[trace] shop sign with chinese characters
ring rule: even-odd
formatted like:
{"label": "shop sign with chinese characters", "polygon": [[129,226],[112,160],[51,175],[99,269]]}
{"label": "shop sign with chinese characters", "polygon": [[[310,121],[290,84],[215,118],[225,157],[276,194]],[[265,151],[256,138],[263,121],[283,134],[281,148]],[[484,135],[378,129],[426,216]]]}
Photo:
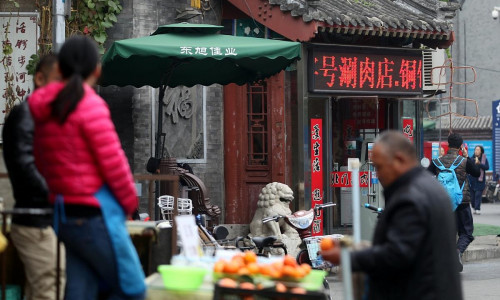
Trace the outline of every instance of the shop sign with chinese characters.
{"label": "shop sign with chinese characters", "polygon": [[[38,27],[37,23],[38,17],[38,13],[22,13],[11,15],[11,13],[0,13],[0,41],[4,50],[7,47],[12,49],[12,53],[5,55],[2,50],[0,53],[0,74],[2,78],[0,81],[0,106],[1,110],[0,119],[1,128],[4,122],[6,105],[8,97],[7,82],[13,83],[13,89],[15,101],[17,103],[25,99],[33,91],[33,81],[32,76],[28,75],[26,67],[32,55],[37,53]],[[13,100],[11,95],[9,101]]]}
{"label": "shop sign with chinese characters", "polygon": [[[323,188],[323,163],[322,158],[323,154],[322,147],[323,146],[322,139],[322,119],[311,119],[311,193],[312,204],[313,208],[317,204],[323,204],[324,189]],[[317,214],[313,222],[312,233],[313,236],[318,236],[323,235],[323,215],[322,210],[318,210]]]}
{"label": "shop sign with chinese characters", "polygon": [[237,49],[233,47],[202,47],[182,46],[178,47],[180,48],[180,53],[181,55],[192,56],[210,56],[214,57],[221,56],[219,57],[228,56],[237,56],[238,54]]}
{"label": "shop sign with chinese characters", "polygon": [[422,93],[422,50],[410,49],[378,48],[368,47],[357,47],[314,45],[309,50],[308,78],[309,82],[309,91],[317,93],[361,94],[380,95],[417,95]]}
{"label": "shop sign with chinese characters", "polygon": [[[342,171],[344,172],[332,172],[330,175],[330,186],[333,187],[352,187],[352,172]],[[368,187],[368,182],[369,176],[368,172],[359,172],[359,181],[360,187]]]}

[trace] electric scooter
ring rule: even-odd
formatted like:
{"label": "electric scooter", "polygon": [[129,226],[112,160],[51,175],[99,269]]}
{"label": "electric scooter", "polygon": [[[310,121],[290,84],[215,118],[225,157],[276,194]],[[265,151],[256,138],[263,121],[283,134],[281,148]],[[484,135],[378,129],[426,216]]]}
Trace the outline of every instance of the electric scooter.
{"label": "electric scooter", "polygon": [[[302,241],[299,247],[301,249],[296,258],[298,264],[306,263],[314,267],[318,267],[320,262],[312,262],[310,258],[317,259],[317,253],[309,253],[308,248],[315,249],[312,251],[319,251],[319,242],[322,237],[312,237],[311,230],[317,212],[322,210],[325,208],[335,206],[334,202],[327,202],[329,203],[319,204],[308,210],[301,210],[287,216],[278,215],[272,216],[262,219],[263,223],[274,221],[278,222],[282,218],[297,231]],[[341,235],[334,235],[338,238],[341,238]],[[310,247],[306,246],[311,243]]]}

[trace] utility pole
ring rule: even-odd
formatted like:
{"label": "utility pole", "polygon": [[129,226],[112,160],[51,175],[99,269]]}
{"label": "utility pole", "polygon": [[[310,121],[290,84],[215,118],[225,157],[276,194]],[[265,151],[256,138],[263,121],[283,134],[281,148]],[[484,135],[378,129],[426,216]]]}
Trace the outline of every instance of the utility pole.
{"label": "utility pole", "polygon": [[65,40],[65,1],[71,1],[69,0],[53,0],[52,5],[52,18],[53,22],[52,35],[52,52],[57,53],[60,49]]}

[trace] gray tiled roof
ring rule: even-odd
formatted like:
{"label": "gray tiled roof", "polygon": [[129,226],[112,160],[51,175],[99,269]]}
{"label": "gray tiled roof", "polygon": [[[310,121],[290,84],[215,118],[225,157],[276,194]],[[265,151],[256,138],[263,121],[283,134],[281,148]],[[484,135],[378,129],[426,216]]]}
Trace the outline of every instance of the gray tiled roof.
{"label": "gray tiled roof", "polygon": [[281,11],[290,12],[292,16],[302,17],[305,22],[317,21],[325,23],[325,27],[344,27],[355,28],[367,34],[371,31],[373,35],[377,32],[395,32],[443,35],[448,36],[452,30],[452,18],[459,7],[458,3],[444,2],[436,0],[311,0],[268,0],[271,5],[279,5]]}
{"label": "gray tiled roof", "polygon": [[[477,118],[473,119],[456,117],[452,117],[452,129],[471,130],[492,129],[492,116],[478,116]],[[438,119],[436,122],[436,128],[449,128],[449,117],[442,117],[440,123]]]}

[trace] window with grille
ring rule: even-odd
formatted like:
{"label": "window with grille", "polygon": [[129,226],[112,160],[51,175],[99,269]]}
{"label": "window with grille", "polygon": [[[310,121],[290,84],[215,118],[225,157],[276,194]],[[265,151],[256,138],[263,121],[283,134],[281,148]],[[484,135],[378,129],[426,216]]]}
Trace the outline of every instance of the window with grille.
{"label": "window with grille", "polygon": [[247,129],[248,143],[248,165],[268,165],[268,109],[267,88],[266,83],[263,81],[257,83],[249,84],[248,87],[247,97],[248,101],[247,106],[247,119],[248,125]]}

